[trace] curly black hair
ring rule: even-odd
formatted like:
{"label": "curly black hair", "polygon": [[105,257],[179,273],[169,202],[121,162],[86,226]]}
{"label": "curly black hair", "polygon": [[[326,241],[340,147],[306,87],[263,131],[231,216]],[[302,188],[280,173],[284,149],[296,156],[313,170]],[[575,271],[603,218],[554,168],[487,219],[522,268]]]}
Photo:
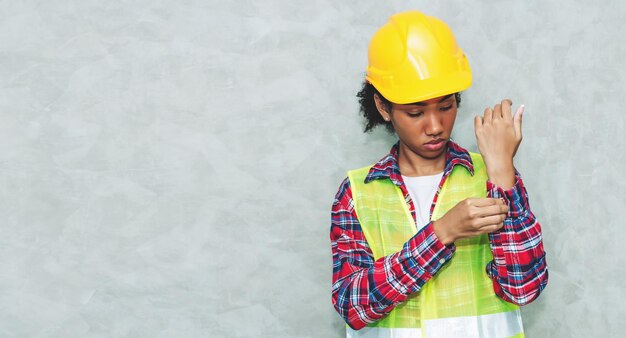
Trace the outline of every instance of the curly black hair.
{"label": "curly black hair", "polygon": [[[355,95],[359,98],[360,110],[361,115],[366,119],[366,123],[364,131],[366,133],[371,132],[377,125],[384,125],[389,133],[395,133],[392,123],[385,121],[378,111],[375,104],[374,95],[378,94],[385,108],[389,110],[391,107],[391,102],[384,98],[376,88],[372,84],[364,80],[361,90]],[[461,93],[459,92],[454,94],[457,105],[459,108],[461,101]]]}

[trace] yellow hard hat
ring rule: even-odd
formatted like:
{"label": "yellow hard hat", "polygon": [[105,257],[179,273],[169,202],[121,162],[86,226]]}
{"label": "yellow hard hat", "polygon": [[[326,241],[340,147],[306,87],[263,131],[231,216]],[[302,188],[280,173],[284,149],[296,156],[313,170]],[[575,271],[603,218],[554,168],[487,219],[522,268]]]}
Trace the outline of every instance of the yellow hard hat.
{"label": "yellow hard hat", "polygon": [[462,91],[470,87],[472,80],[471,72],[466,56],[458,46],[451,30],[443,21],[416,11],[409,11],[393,15],[388,22],[376,32],[370,42],[368,52],[368,63],[366,79],[389,101],[400,104],[414,103]]}

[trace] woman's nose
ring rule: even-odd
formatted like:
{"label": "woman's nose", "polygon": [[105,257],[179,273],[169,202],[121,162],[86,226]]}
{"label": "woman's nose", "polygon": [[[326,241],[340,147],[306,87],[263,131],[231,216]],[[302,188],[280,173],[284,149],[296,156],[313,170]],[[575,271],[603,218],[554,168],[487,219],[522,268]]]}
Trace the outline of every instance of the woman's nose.
{"label": "woman's nose", "polygon": [[438,118],[438,117],[434,115],[430,115],[428,118],[428,124],[426,130],[426,134],[429,135],[436,135],[440,134],[443,130],[443,126],[441,122]]}

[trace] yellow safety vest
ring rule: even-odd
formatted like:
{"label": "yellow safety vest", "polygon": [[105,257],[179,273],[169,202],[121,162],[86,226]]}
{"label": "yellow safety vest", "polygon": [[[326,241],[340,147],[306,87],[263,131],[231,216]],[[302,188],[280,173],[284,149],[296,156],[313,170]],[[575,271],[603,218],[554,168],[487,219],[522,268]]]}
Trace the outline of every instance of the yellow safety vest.
{"label": "yellow safety vest", "polygon": [[[411,295],[407,301],[399,305],[384,318],[358,331],[347,328],[348,337],[402,338],[463,337],[523,337],[522,321],[518,306],[504,301],[495,294],[491,279],[486,275],[485,267],[493,258],[487,234],[455,241],[456,251],[452,259],[431,278],[418,293]],[[389,179],[374,179],[366,184],[364,181],[372,166],[348,172],[355,210],[365,237],[376,259],[399,252],[405,243],[417,233],[416,225],[401,190]],[[456,165],[440,190],[431,220],[437,220],[458,203],[466,198],[487,196],[486,185],[487,176],[484,162],[480,154],[470,153],[474,168],[474,176],[464,166]]]}

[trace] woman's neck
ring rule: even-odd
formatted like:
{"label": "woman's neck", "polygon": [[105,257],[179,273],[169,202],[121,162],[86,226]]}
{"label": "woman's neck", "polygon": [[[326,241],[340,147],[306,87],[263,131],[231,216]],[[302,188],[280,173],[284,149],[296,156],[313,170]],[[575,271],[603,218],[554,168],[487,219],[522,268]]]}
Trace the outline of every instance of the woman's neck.
{"label": "woman's neck", "polygon": [[425,158],[414,152],[407,146],[400,142],[398,160],[400,171],[402,175],[411,177],[418,176],[428,176],[437,174],[443,171],[445,167],[445,161],[447,149],[447,144],[446,147],[446,151],[444,151],[438,156],[434,158]]}

